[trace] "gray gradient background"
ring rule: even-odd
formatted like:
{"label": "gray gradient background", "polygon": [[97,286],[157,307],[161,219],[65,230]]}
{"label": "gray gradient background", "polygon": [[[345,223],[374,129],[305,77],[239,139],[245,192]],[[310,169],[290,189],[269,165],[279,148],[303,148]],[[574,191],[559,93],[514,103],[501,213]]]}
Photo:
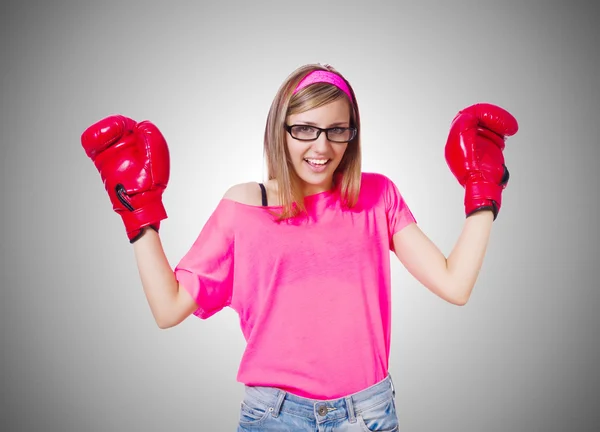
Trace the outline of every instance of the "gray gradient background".
{"label": "gray gradient background", "polygon": [[234,183],[263,179],[262,136],[268,108],[281,82],[296,67],[309,62],[330,63],[344,73],[355,88],[363,115],[364,170],[384,173],[396,182],[424,230],[445,253],[450,252],[463,226],[463,193],[446,166],[442,152],[450,121],[460,108],[483,100],[509,109],[521,123],[518,135],[508,141],[505,155],[512,176],[471,303],[461,309],[444,302],[419,285],[396,260],[393,265],[394,311],[391,372],[396,382],[401,431],[594,431],[599,421],[599,295],[598,174],[600,122],[598,9],[590,2],[375,2],[214,2],[10,2],[0,8],[1,150],[1,379],[0,429],[10,431],[234,431],[243,387],[235,379],[244,344],[235,314],[228,308],[205,322],[193,317],[166,332],[156,327],[144,296],[133,256],[120,219],[113,213],[97,172],[81,147],[80,134],[87,126],[113,112],[155,122],[167,137],[172,155],[172,176],[164,199],[170,218],[162,224],[161,236],[168,258],[174,266],[187,250],[226,189]]}

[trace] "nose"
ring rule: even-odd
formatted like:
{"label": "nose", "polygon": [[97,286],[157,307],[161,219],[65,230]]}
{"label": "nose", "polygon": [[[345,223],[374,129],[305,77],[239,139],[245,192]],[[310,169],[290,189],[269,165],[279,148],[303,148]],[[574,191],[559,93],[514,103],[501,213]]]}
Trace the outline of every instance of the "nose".
{"label": "nose", "polygon": [[322,132],[319,136],[314,142],[313,140],[313,149],[317,152],[322,153],[326,153],[328,150],[331,144],[329,140],[327,138],[326,133]]}

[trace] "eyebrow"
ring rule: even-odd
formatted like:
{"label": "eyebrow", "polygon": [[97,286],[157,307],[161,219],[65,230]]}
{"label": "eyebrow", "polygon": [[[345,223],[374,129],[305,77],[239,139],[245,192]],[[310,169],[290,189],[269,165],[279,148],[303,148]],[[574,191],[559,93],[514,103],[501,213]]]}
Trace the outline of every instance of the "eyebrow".
{"label": "eyebrow", "polygon": [[[341,122],[336,122],[329,125],[329,127],[333,127],[345,125],[349,124],[349,122],[347,121],[343,121]],[[317,127],[319,127],[317,124],[309,121],[299,121],[299,123]]]}

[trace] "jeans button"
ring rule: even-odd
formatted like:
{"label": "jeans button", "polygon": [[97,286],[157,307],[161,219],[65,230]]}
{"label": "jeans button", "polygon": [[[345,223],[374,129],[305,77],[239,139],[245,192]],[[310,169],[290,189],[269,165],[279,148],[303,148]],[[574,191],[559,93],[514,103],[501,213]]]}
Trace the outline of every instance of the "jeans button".
{"label": "jeans button", "polygon": [[324,416],[328,413],[327,408],[325,405],[322,405],[318,407],[318,413],[319,415]]}

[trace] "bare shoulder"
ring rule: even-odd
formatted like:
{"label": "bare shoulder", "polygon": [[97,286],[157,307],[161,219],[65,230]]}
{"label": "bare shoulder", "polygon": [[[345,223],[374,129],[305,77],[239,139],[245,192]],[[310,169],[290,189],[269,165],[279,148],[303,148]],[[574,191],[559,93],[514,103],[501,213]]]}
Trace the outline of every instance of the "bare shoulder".
{"label": "bare shoulder", "polygon": [[262,203],[262,198],[260,186],[257,182],[248,182],[246,183],[242,183],[231,186],[224,194],[223,198],[227,199],[244,204],[251,205],[260,206]]}

